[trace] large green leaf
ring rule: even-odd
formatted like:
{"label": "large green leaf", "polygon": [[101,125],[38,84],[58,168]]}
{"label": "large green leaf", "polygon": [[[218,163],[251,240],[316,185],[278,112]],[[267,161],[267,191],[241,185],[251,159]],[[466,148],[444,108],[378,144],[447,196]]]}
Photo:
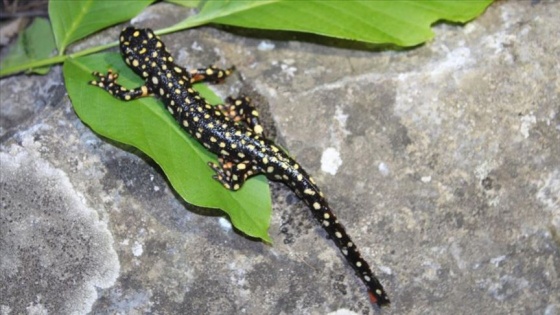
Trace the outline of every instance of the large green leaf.
{"label": "large green leaf", "polygon": [[190,8],[195,8],[199,6],[202,0],[164,0],[167,2],[173,3],[178,5]]}
{"label": "large green leaf", "polygon": [[131,19],[139,13],[154,0],[119,1],[101,0],[82,0],[78,1],[60,0],[51,0],[49,3],[49,16],[52,22],[54,34],[59,54],[62,54],[67,46],[77,40],[114,24]]}
{"label": "large green leaf", "polygon": [[[419,44],[434,37],[430,27],[435,21],[442,20],[457,22],[465,22],[482,13],[493,0],[476,0],[454,1],[439,0],[357,1],[323,1],[265,0],[253,1],[237,0],[233,1],[221,0],[167,0],[188,7],[202,3],[200,12],[173,26],[156,31],[157,34],[164,34],[209,23],[217,23],[256,28],[308,32],[334,37],[376,43],[391,43],[403,46],[411,46]],[[49,4],[49,12],[60,56],[24,62],[12,63],[8,66],[0,68],[0,77],[24,70],[62,62],[68,57],[62,54],[67,45],[98,30],[133,17],[154,0],[130,1],[109,1],[83,0],[77,1],[51,0]],[[75,53],[74,56],[82,56],[116,45],[117,41],[107,45],[95,47]]]}
{"label": "large green leaf", "polygon": [[[197,206],[222,209],[228,214],[234,226],[246,234],[271,242],[267,232],[271,213],[271,202],[268,186],[265,178],[260,176],[246,182],[242,189],[236,192],[229,191],[212,178],[213,172],[207,165],[208,160],[216,162],[215,157],[183,131],[171,116],[156,99],[150,97],[128,102],[118,100],[102,90],[87,83],[94,78],[91,71],[104,71],[110,68],[120,73],[119,83],[131,88],[140,85],[142,81],[134,75],[124,63],[120,55],[112,53],[106,53],[75,59],[71,59],[65,62],[63,69],[67,90],[78,116],[97,133],[114,140],[136,147],[156,161],[162,168],[175,190],[189,203]],[[197,90],[211,102],[220,102],[218,98],[202,85],[197,85]]]}
{"label": "large green leaf", "polygon": [[[16,65],[28,63],[48,57],[54,51],[55,46],[51,28],[48,20],[41,18],[36,18],[29,27],[20,34],[15,45],[11,46],[8,54],[0,63],[0,68],[2,69],[9,68]],[[33,72],[41,74],[45,74],[49,71],[50,67],[40,67],[42,68],[29,69]]]}
{"label": "large green leaf", "polygon": [[193,16],[178,24],[165,30],[165,32],[208,23],[224,24],[250,28],[307,32],[328,36],[374,43],[390,43],[402,46],[414,46],[431,39],[434,35],[430,28],[433,23],[440,20],[456,22],[467,22],[482,13],[492,0],[451,1],[445,0],[415,0],[339,1],[309,0],[304,1],[284,0],[263,0],[255,1],[234,0],[230,1],[206,1],[197,15]]}

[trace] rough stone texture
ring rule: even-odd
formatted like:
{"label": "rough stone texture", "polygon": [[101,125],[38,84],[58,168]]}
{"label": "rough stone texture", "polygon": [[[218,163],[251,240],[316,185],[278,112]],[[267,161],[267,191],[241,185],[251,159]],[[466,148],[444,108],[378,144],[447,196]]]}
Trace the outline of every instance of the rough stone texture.
{"label": "rough stone texture", "polygon": [[84,205],[83,196],[73,188],[64,172],[54,168],[40,157],[36,151],[30,152],[18,146],[11,146],[13,150],[8,153],[0,152],[0,163],[2,167],[2,176],[0,190],[1,209],[0,226],[2,261],[0,265],[0,277],[3,313],[8,310],[8,314],[41,313],[45,311],[62,314],[76,314],[87,313],[97,298],[96,288],[108,288],[114,285],[119,271],[118,257],[113,245],[114,241],[106,223],[100,220],[96,211]]}
{"label": "rough stone texture", "polygon": [[[416,49],[378,52],[365,46],[308,36],[290,37],[231,29],[202,28],[163,37],[178,61],[190,67],[213,63],[237,66],[243,80],[233,78],[217,89],[223,96],[243,90],[262,102],[268,128],[276,128],[277,138],[316,178],[337,213],[388,290],[393,303],[383,314],[560,314],[560,80],[559,2],[555,1],[501,1],[492,5],[483,16],[466,26],[436,25],[436,39]],[[270,232],[275,245],[268,246],[234,233],[225,218],[207,215],[180,200],[169,187],[159,168],[137,151],[96,136],[78,120],[66,95],[59,67],[46,76],[17,76],[0,80],[1,209],[0,216],[0,314],[43,313],[154,314],[371,314],[380,312],[370,306],[363,287],[303,205],[282,185],[273,184],[274,212]],[[161,3],[134,21],[135,25],[159,28],[186,14]],[[79,44],[82,48],[117,36],[119,27]]]}

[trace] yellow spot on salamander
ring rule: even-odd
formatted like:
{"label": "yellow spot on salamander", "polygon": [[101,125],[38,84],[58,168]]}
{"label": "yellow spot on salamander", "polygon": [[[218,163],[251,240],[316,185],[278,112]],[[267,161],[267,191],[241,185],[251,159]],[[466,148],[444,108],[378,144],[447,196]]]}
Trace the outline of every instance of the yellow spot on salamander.
{"label": "yellow spot on salamander", "polygon": [[263,132],[263,127],[260,125],[255,125],[254,130],[255,133],[260,134]]}
{"label": "yellow spot on salamander", "polygon": [[147,96],[149,93],[148,88],[146,86],[142,86],[141,89],[142,93],[141,96]]}
{"label": "yellow spot on salamander", "polygon": [[305,189],[304,192],[304,194],[311,195],[315,195],[315,191],[314,191],[311,189]]}

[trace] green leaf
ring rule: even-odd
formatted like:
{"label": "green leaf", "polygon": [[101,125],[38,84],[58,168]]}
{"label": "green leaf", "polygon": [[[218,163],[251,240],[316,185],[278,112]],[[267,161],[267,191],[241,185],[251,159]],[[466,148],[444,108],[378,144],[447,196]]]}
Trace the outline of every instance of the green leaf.
{"label": "green leaf", "polygon": [[176,4],[184,7],[193,8],[197,8],[200,4],[202,0],[164,0],[167,2]]}
{"label": "green leaf", "polygon": [[[20,34],[15,45],[12,46],[7,56],[1,61],[0,66],[1,69],[9,68],[13,66],[27,63],[44,58],[46,58],[54,51],[55,46],[50,24],[47,19],[37,18],[27,29]],[[32,72],[40,74],[46,74],[50,69],[50,67],[39,67],[41,68],[29,69],[29,72]]]}
{"label": "green leaf", "polygon": [[436,21],[443,20],[462,23],[470,20],[482,13],[492,0],[451,1],[445,0],[355,1],[339,1],[309,0],[305,1],[289,0],[251,1],[234,0],[230,1],[206,1],[202,7],[200,13],[168,29],[164,32],[210,23],[226,24],[240,27],[305,32],[345,39],[376,43],[388,43],[404,46],[414,46],[431,39],[435,35],[429,27]]}
{"label": "green leaf", "polygon": [[82,0],[78,1],[58,0],[51,0],[49,3],[49,16],[52,22],[54,34],[59,53],[61,56],[68,45],[93,33],[107,27],[130,19],[138,14],[154,0],[119,1],[97,0]]}
{"label": "green leaf", "polygon": [[[132,73],[122,60],[119,54],[108,53],[68,60],[63,67],[66,87],[76,112],[80,118],[96,132],[108,138],[136,147],[149,156],[160,165],[173,187],[188,203],[202,207],[222,209],[228,214],[234,226],[245,234],[271,242],[267,232],[271,213],[271,202],[267,182],[264,176],[259,176],[246,182],[242,189],[236,192],[229,191],[212,178],[213,172],[207,164],[208,160],[216,162],[216,157],[189,136],[179,126],[173,118],[163,107],[159,100],[150,97],[128,102],[120,101],[97,87],[89,85],[88,81],[95,79],[90,73],[94,71],[102,72],[110,68],[120,73],[119,83],[130,88],[141,85],[143,81]],[[209,89],[200,84],[195,87],[207,100],[219,100]]]}

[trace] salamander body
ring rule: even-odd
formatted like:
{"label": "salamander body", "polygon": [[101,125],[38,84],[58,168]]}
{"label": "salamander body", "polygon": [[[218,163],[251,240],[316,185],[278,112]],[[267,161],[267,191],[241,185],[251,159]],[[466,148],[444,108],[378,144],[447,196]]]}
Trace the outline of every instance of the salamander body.
{"label": "salamander body", "polygon": [[222,70],[213,66],[189,71],[175,63],[162,41],[149,29],[137,29],[129,26],[120,34],[120,49],[126,63],[134,72],[145,80],[145,85],[134,89],[128,89],[117,84],[117,74],[110,72],[106,75],[95,72],[98,79],[90,83],[106,90],[115,97],[127,101],[150,95],[157,95],[170,113],[186,132],[219,157],[219,164],[209,163],[210,167],[216,172],[215,178],[227,189],[238,190],[249,177],[262,173],[272,180],[283,182],[295,192],[305,203],[339,249],[344,257],[367,287],[372,302],[382,306],[390,302],[382,286],[332,211],[322,193],[312,178],[301,166],[270,140],[264,136],[257,112],[247,97],[228,98],[225,105],[211,106],[191,86],[200,81],[217,83],[232,73],[233,69]]}

